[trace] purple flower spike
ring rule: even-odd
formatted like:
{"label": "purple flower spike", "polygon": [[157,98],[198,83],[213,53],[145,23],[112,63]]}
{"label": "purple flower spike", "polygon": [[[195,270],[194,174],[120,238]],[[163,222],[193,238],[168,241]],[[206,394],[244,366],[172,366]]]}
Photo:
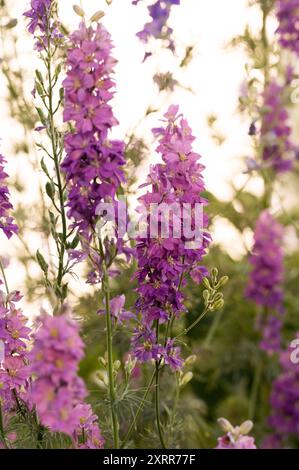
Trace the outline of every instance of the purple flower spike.
{"label": "purple flower spike", "polygon": [[[211,240],[210,236],[206,229],[208,222],[207,215],[203,215],[201,222],[200,232],[202,236],[199,244],[194,247],[189,245],[190,240],[182,231],[178,234],[176,229],[183,226],[186,221],[182,208],[188,205],[189,209],[190,222],[193,228],[196,224],[194,208],[202,207],[208,203],[201,195],[205,188],[202,173],[203,167],[199,162],[200,156],[193,151],[192,144],[195,139],[187,122],[179,112],[178,106],[171,106],[164,116],[165,127],[152,130],[159,141],[157,151],[161,154],[163,162],[152,167],[145,186],[150,186],[149,191],[139,199],[142,204],[141,212],[148,211],[148,227],[154,222],[158,228],[157,233],[148,233],[137,238],[137,253],[138,269],[135,275],[138,281],[136,309],[141,314],[141,324],[140,329],[136,330],[132,341],[133,355],[143,362],[158,357],[174,369],[181,368],[182,364],[179,348],[175,347],[173,340],[169,339],[164,346],[157,344],[154,330],[156,321],[162,324],[186,311],[184,304],[184,297],[179,288],[184,284],[183,276],[189,274],[194,281],[199,283],[207,273],[201,263]],[[151,209],[153,204],[163,204],[165,208],[177,207],[172,216],[165,222],[162,211],[155,214]],[[164,228],[168,230],[163,233]]]}
{"label": "purple flower spike", "polygon": [[257,304],[264,307],[269,311],[274,310],[273,314],[261,319],[262,324],[258,326],[263,330],[263,339],[261,344],[261,348],[271,353],[280,350],[280,332],[282,325],[281,319],[276,316],[283,313],[283,292],[282,288],[283,276],[283,253],[282,248],[283,232],[283,228],[272,216],[267,210],[261,213],[256,225],[254,236],[254,246],[249,261],[252,267],[246,291],[246,296]]}
{"label": "purple flower spike", "polygon": [[10,212],[13,208],[13,207],[9,200],[10,194],[6,182],[8,176],[4,170],[4,166],[6,162],[3,156],[0,153],[0,229],[9,239],[13,234],[18,232],[18,228],[14,221],[13,217],[10,216]]}
{"label": "purple flower spike", "polygon": [[298,26],[299,18],[299,0],[278,0],[277,5],[277,18],[279,22],[279,26],[277,30],[279,37],[279,41],[282,47],[289,49],[296,53],[299,57],[299,30]]}

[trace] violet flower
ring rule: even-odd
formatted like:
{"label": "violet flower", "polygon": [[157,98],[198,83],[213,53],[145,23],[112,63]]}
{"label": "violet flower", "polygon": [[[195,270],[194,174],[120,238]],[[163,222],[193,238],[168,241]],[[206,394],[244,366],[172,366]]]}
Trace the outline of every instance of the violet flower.
{"label": "violet flower", "polygon": [[272,216],[268,211],[263,211],[260,215],[255,228],[253,249],[249,261],[252,267],[246,290],[246,297],[250,299],[258,305],[263,307],[268,311],[274,311],[266,317],[261,319],[262,324],[260,326],[263,331],[263,339],[261,345],[262,348],[270,352],[278,351],[280,348],[280,332],[282,324],[281,320],[276,316],[283,313],[283,292],[282,288],[283,276],[283,253],[282,248],[283,232],[283,228]]}
{"label": "violet flower", "polygon": [[[26,319],[21,310],[17,308],[16,304],[21,298],[18,292],[4,293],[0,288],[0,340],[3,345],[4,360],[0,369],[0,399],[4,413],[9,413],[16,407],[15,394],[25,400],[27,399],[27,394],[29,374],[28,365],[28,344],[31,330],[26,325]],[[0,278],[0,287],[3,283]]]}
{"label": "violet flower", "polygon": [[[121,324],[125,323],[131,319],[135,319],[136,318],[135,314],[129,311],[124,308],[125,304],[125,295],[119,295],[110,300],[110,312],[112,317],[115,321],[117,323]],[[100,309],[99,311],[98,309],[98,314],[106,314],[106,310],[102,309]]]}
{"label": "violet flower", "polygon": [[[168,42],[168,46],[170,50],[174,51],[174,41],[172,37],[173,30],[167,24],[171,11],[171,7],[174,5],[180,5],[180,0],[156,0],[154,3],[148,6],[148,9],[151,20],[150,22],[146,23],[143,30],[137,33],[137,35],[141,41],[147,43],[151,37],[158,39],[166,40]],[[132,0],[132,5],[137,5],[139,2],[139,0]],[[145,58],[152,54],[150,53],[146,53]]]}
{"label": "violet flower", "polygon": [[289,49],[293,51],[299,56],[299,30],[298,26],[299,18],[299,0],[277,0],[277,18],[279,22],[279,26],[277,30],[279,37],[279,41],[282,47]]}
{"label": "violet flower", "polygon": [[[65,138],[66,157],[61,165],[66,177],[68,188],[68,215],[73,221],[73,225],[77,230],[82,243],[82,251],[88,253],[93,262],[95,268],[89,277],[89,283],[96,283],[101,282],[101,259],[99,255],[90,249],[90,242],[95,233],[99,217],[96,211],[99,204],[106,201],[117,207],[116,195],[121,183],[125,181],[124,173],[122,168],[125,162],[124,155],[124,142],[117,140],[109,140],[108,133],[117,122],[109,103],[114,93],[114,83],[111,77],[116,62],[111,54],[112,46],[111,37],[103,25],[98,25],[94,28],[88,27],[82,22],[78,30],[70,36],[71,44],[67,53],[67,61],[68,69],[67,76],[63,83],[65,95],[64,121],[73,124],[74,131],[67,134]],[[123,247],[122,240],[117,239],[114,249],[128,254],[130,250]],[[77,260],[81,258],[79,250],[77,250]],[[107,254],[111,247],[107,246]],[[74,250],[71,255],[76,256]]]}
{"label": "violet flower", "polygon": [[233,427],[228,420],[221,418],[217,421],[225,432],[225,435],[219,438],[218,439],[218,444],[216,449],[256,449],[255,441],[253,437],[247,435],[252,430],[253,424],[251,421],[246,421],[239,426]]}
{"label": "violet flower", "polygon": [[10,215],[10,211],[14,208],[13,207],[9,200],[10,194],[6,182],[8,175],[5,173],[4,168],[6,161],[0,153],[0,229],[9,239],[13,234],[18,232],[18,228],[14,221],[13,217]]}
{"label": "violet flower", "polygon": [[[299,390],[298,386],[299,380],[299,367],[298,363],[292,362],[291,357],[293,350],[291,346],[286,350],[280,353],[280,361],[281,371],[273,384],[270,400],[271,408],[269,423],[277,440],[279,436],[282,441],[294,437],[298,439],[299,435]],[[299,339],[299,333],[297,333],[295,338]]]}
{"label": "violet flower", "polygon": [[[165,115],[165,127],[153,130],[155,136],[159,138],[159,144],[157,151],[162,154],[163,163],[158,164],[151,168],[147,183],[151,189],[139,199],[150,216],[150,223],[155,220],[159,229],[156,235],[150,234],[137,238],[137,253],[138,269],[135,275],[138,281],[136,309],[141,316],[141,326],[135,330],[132,343],[133,355],[142,361],[162,359],[174,369],[179,369],[183,363],[179,356],[179,350],[171,339],[167,337],[164,345],[158,343],[158,338],[153,330],[154,322],[164,323],[186,311],[184,304],[184,296],[180,289],[185,284],[184,275],[188,274],[198,283],[208,273],[201,263],[211,239],[209,234],[205,230],[208,224],[208,218],[204,213],[201,230],[202,238],[200,245],[193,249],[188,244],[188,239],[182,233],[177,237],[175,226],[183,227],[183,215],[182,206],[188,203],[192,209],[190,215],[193,228],[195,223],[193,211],[197,205],[204,205],[208,203],[201,195],[205,188],[202,173],[203,167],[198,161],[200,156],[192,151],[192,145],[194,138],[187,122],[178,112],[178,106],[171,106]],[[174,204],[178,205],[178,211],[169,221],[169,233],[166,237],[161,236],[164,222],[162,214],[158,212],[155,217],[151,210],[152,204],[164,204],[168,207]]]}
{"label": "violet flower", "polygon": [[[97,424],[97,418],[93,415],[90,406],[82,403],[87,393],[83,380],[78,377],[78,370],[79,362],[83,357],[83,343],[79,335],[78,324],[72,320],[68,313],[54,317],[43,315],[41,319],[41,325],[35,335],[34,346],[30,354],[31,360],[30,370],[34,378],[30,391],[30,402],[35,406],[42,424],[54,432],[63,432],[73,437],[75,444],[80,448],[101,448],[103,444],[103,439]],[[87,432],[81,436],[83,428]],[[91,418],[87,422],[87,414]]]}
{"label": "violet flower", "polygon": [[291,169],[295,158],[296,149],[290,139],[291,129],[288,123],[289,115],[283,103],[283,86],[279,85],[275,81],[271,81],[267,86],[264,92],[263,99],[264,101],[263,106],[265,110],[262,115],[261,140],[263,147],[263,152],[262,157],[265,164],[277,172],[284,172]]}
{"label": "violet flower", "polygon": [[35,45],[36,49],[40,51],[48,46],[48,38],[52,42],[57,39],[63,38],[59,31],[57,18],[54,18],[57,9],[56,0],[31,0],[30,9],[23,14],[25,17],[29,18],[28,30],[37,40]]}

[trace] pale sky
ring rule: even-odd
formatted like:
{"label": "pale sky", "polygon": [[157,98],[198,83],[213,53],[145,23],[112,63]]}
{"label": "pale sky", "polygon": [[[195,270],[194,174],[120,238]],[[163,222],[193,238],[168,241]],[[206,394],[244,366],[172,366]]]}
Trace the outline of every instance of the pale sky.
{"label": "pale sky", "polygon": [[[151,104],[161,106],[161,112],[153,114],[137,127],[137,134],[151,140],[150,129],[159,125],[159,120],[170,104],[179,104],[181,111],[188,120],[197,138],[195,148],[201,155],[206,168],[205,177],[208,189],[221,198],[230,198],[230,181],[240,184],[245,181],[243,157],[251,155],[250,140],[248,136],[248,122],[237,113],[237,106],[240,87],[245,78],[246,54],[240,49],[232,49],[226,46],[232,38],[243,32],[247,22],[254,29],[259,28],[259,16],[254,8],[248,9],[246,0],[181,0],[182,5],[173,7],[170,23],[175,32],[175,37],[178,44],[178,56],[182,58],[183,46],[195,45],[195,57],[189,66],[175,76],[186,88],[193,89],[192,93],[180,88],[168,98],[157,99],[157,89],[153,85],[151,77],[158,71],[174,71],[180,60],[167,51],[158,52],[143,65],[144,46],[135,35],[147,20],[147,8],[140,3],[137,7],[131,6],[131,0],[114,0],[109,8],[104,0],[82,0],[81,4],[88,17],[99,9],[104,10],[106,15],[103,22],[112,35],[115,46],[114,54],[118,61],[116,72],[117,92],[112,106],[120,124],[114,132],[115,136],[122,138],[136,126],[146,109]],[[18,159],[18,168],[12,154],[11,143],[20,130],[8,117],[6,107],[3,103],[4,82],[1,76],[0,83],[0,109],[1,125],[0,132],[2,152],[9,161],[8,169],[10,173],[21,172],[28,186],[25,198],[28,202],[36,197],[37,184],[41,174],[32,174],[26,155]],[[18,45],[21,63],[28,72],[28,93],[33,88],[34,68],[39,65],[32,47],[32,37],[23,34],[25,22],[21,15],[30,2],[17,0],[13,2],[11,13],[20,21],[17,27],[20,37]],[[223,227],[213,235],[216,241],[222,241],[228,250],[234,245],[234,255],[243,253],[243,245],[231,228]],[[68,0],[59,0],[62,21],[73,30],[81,19],[73,12],[72,6],[75,2]],[[218,118],[217,129],[227,138],[223,145],[217,146],[206,123],[207,115],[214,113]],[[148,165],[157,161],[158,157],[152,151],[145,166],[140,171],[140,182],[146,178]],[[30,242],[34,246],[39,245],[38,236],[32,234]],[[16,272],[8,274],[11,279],[16,280]],[[16,196],[12,187],[12,197]]]}

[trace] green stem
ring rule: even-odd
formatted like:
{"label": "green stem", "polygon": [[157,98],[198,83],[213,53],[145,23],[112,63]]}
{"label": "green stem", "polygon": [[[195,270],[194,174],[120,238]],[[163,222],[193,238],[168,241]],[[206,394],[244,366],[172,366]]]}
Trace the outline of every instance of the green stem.
{"label": "green stem", "polygon": [[141,402],[134,417],[125,437],[121,446],[123,449],[130,438],[131,434],[140,414],[143,409],[145,405],[146,400],[150,391],[156,375],[156,370],[152,375],[151,379],[146,389]]}
{"label": "green stem", "polygon": [[264,87],[266,87],[269,81],[269,45],[267,33],[267,22],[269,11],[269,9],[267,5],[261,4],[263,18],[262,21],[262,25],[261,38],[263,46],[264,58]]}
{"label": "green stem", "polygon": [[250,420],[254,420],[255,417],[256,407],[258,396],[259,388],[262,376],[263,363],[261,359],[257,364],[255,371],[250,397],[249,408],[249,412],[248,412]]}
{"label": "green stem", "polygon": [[219,325],[224,311],[222,308],[220,311],[215,314],[213,321],[210,328],[203,343],[203,347],[208,348],[212,340],[213,339]]}
{"label": "green stem", "polygon": [[63,275],[64,275],[64,262],[65,246],[67,235],[67,225],[65,209],[64,198],[64,193],[61,174],[60,167],[60,159],[58,149],[57,134],[54,123],[53,98],[53,88],[52,83],[53,79],[52,74],[52,60],[50,50],[50,44],[49,46],[47,60],[48,84],[48,107],[49,131],[52,148],[52,151],[57,181],[58,194],[59,198],[59,206],[62,225],[62,238],[60,247],[59,258],[59,263],[57,279],[57,286],[61,287]]}
{"label": "green stem", "polygon": [[187,334],[190,331],[197,325],[206,314],[206,313],[210,310],[206,307],[202,313],[190,326],[185,329],[174,338],[176,339],[182,336]]}
{"label": "green stem", "polygon": [[0,268],[2,275],[5,287],[7,294],[9,294],[9,290],[8,283],[6,277],[5,272],[1,259],[0,260]]}
{"label": "green stem", "polygon": [[109,278],[106,265],[104,258],[103,259],[103,288],[105,301],[106,319],[106,339],[107,343],[108,365],[109,389],[109,394],[111,414],[113,430],[114,442],[114,448],[117,449],[119,448],[119,426],[117,414],[115,407],[116,397],[114,380],[113,359],[113,349],[112,326],[112,321],[110,307],[110,295]]}
{"label": "green stem", "polygon": [[159,437],[161,445],[163,449],[166,449],[166,447],[163,435],[160,418],[160,411],[159,407],[160,401],[160,394],[159,377],[160,369],[159,365],[159,361],[156,361],[155,382],[155,404],[156,420]]}

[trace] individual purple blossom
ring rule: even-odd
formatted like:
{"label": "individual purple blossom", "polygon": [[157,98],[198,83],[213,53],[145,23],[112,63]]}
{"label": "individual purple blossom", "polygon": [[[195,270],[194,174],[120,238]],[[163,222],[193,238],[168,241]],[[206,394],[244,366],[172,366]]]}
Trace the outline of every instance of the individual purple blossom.
{"label": "individual purple blossom", "polygon": [[279,41],[282,47],[289,49],[293,51],[299,56],[299,30],[298,26],[299,18],[299,0],[277,0],[277,17],[279,24],[277,31],[279,37]]}
{"label": "individual purple blossom", "polygon": [[4,170],[4,166],[6,161],[0,153],[0,229],[9,239],[13,234],[18,232],[18,228],[14,221],[13,217],[10,214],[10,212],[13,208],[12,204],[11,204],[9,199],[10,193],[8,189],[6,180],[8,176]]}
{"label": "individual purple blossom", "polygon": [[[162,324],[186,311],[184,304],[184,296],[180,289],[185,283],[184,276],[189,274],[198,284],[208,272],[202,265],[202,260],[212,237],[204,230],[208,224],[208,219],[205,213],[200,227],[202,237],[199,243],[194,246],[188,244],[191,240],[182,233],[176,233],[177,227],[182,227],[184,214],[181,207],[189,205],[190,213],[190,223],[194,229],[195,224],[194,211],[198,206],[206,205],[207,201],[201,195],[205,188],[202,173],[203,167],[198,161],[200,156],[191,150],[194,139],[187,121],[178,112],[178,106],[171,106],[165,115],[165,126],[152,131],[159,140],[157,151],[161,153],[163,162],[152,167],[146,184],[141,186],[149,186],[150,190],[138,199],[143,205],[138,209],[142,212],[147,211],[147,225],[151,227],[152,221],[156,222],[158,230],[156,234],[148,232],[138,238],[136,250],[137,254],[138,268],[134,276],[138,280],[136,309],[140,316],[140,325],[134,333],[132,344],[132,355],[142,362],[149,360],[163,360],[174,369],[180,368],[182,364],[179,351],[172,340],[167,338],[165,344],[159,344],[156,334],[153,330],[156,323]],[[168,227],[168,233],[163,234],[165,222],[162,215],[159,211],[155,214],[152,210],[153,204],[163,204],[170,208],[173,203],[177,209],[174,217],[167,221]]]}
{"label": "individual purple blossom", "polygon": [[[174,5],[180,5],[180,0],[157,0],[148,7],[149,14],[151,18],[151,21],[145,24],[144,29],[137,33],[137,35],[141,41],[147,43],[151,37],[168,41],[168,47],[173,51],[175,47],[174,45],[174,41],[172,37],[173,30],[167,24],[171,11],[171,7]],[[136,5],[139,3],[139,0],[133,0],[131,4]],[[145,58],[151,55],[151,53],[147,52]]]}
{"label": "individual purple blossom", "polygon": [[256,449],[255,441],[253,437],[247,435],[252,430],[253,424],[251,421],[246,421],[239,426],[233,427],[228,420],[221,418],[217,421],[225,432],[225,435],[219,438],[218,439],[218,443],[216,449]]}
{"label": "individual purple blossom", "polygon": [[246,291],[246,297],[250,299],[258,305],[266,308],[266,316],[261,317],[258,327],[262,329],[263,333],[263,337],[261,345],[262,349],[271,352],[279,351],[280,347],[280,332],[282,324],[281,319],[277,316],[283,314],[283,292],[282,288],[283,278],[283,253],[282,249],[283,233],[283,228],[266,209],[260,215],[256,223],[254,235],[254,245],[249,261],[252,268],[250,274]]}
{"label": "individual purple blossom", "polygon": [[[125,323],[129,320],[135,318],[136,318],[135,314],[129,311],[124,308],[125,304],[125,295],[119,295],[110,300],[110,312],[112,317],[115,321],[117,323],[121,324]],[[105,314],[106,310],[101,309],[97,311],[100,314]]]}
{"label": "individual purple blossom", "polygon": [[285,172],[292,168],[296,153],[296,149],[290,138],[291,134],[291,128],[288,123],[289,119],[289,114],[285,107],[283,99],[283,93],[284,87],[273,80],[267,86],[263,95],[263,106],[261,132],[261,141],[263,148],[262,156],[264,164],[277,172]]}
{"label": "individual purple blossom", "polygon": [[168,339],[162,354],[163,359],[165,364],[170,366],[173,371],[182,369],[183,365],[183,361],[180,354],[181,354],[180,349],[179,347],[175,346],[175,341],[172,339]]}
{"label": "individual purple blossom", "polygon": [[50,9],[51,4],[53,0],[31,0],[30,9],[24,13],[24,17],[25,16],[31,20],[28,26],[28,30],[31,34],[35,34],[37,29],[42,32],[45,32],[47,27],[47,19],[49,15]]}

